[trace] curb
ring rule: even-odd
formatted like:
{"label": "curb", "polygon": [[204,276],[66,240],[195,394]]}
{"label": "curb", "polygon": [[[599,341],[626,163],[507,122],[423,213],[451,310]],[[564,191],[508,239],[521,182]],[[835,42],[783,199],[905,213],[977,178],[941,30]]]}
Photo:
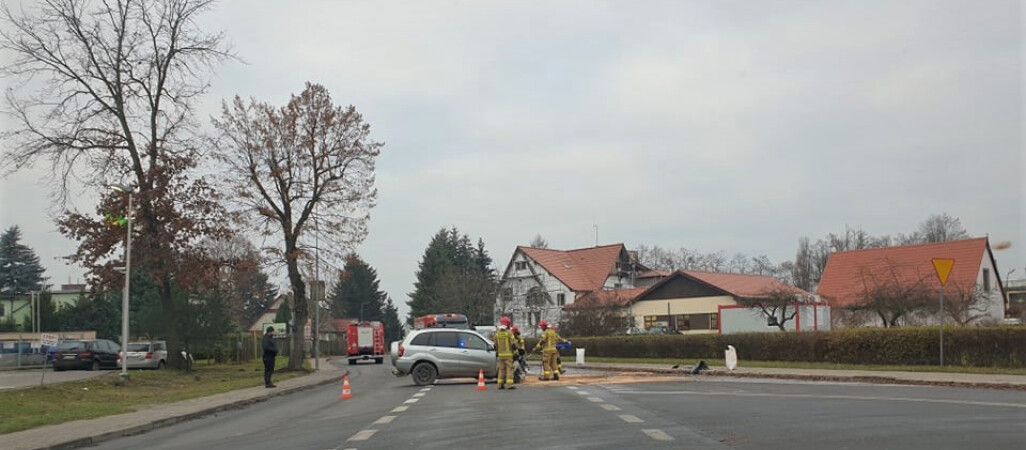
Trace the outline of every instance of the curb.
{"label": "curb", "polygon": [[43,447],[36,447],[37,450],[65,450],[93,446],[103,442],[119,438],[144,434],[150,431],[225,411],[238,409],[276,397],[290,394],[337,382],[350,373],[348,369],[344,369],[337,375],[317,382],[274,391],[258,397],[236,401],[207,408],[178,416],[161,419],[145,424],[105,433],[94,436],[73,439],[54,445]]}
{"label": "curb", "polygon": [[871,376],[814,375],[796,374],[774,374],[751,372],[740,373],[721,370],[714,370],[704,371],[697,375],[692,375],[683,370],[620,366],[591,367],[593,370],[626,371],[666,374],[678,374],[688,378],[699,376],[708,377],[718,377],[780,379],[811,381],[853,382],[876,384],[893,384],[919,386],[949,387],[983,389],[1026,391],[1026,385],[1003,383],[990,383],[947,381],[919,380],[891,377],[885,375]]}

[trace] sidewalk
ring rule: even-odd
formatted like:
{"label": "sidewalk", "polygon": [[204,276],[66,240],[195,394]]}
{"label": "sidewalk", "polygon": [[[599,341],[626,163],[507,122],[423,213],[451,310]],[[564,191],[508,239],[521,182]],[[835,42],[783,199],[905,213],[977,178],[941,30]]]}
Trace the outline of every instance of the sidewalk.
{"label": "sidewalk", "polygon": [[211,396],[192,399],[180,402],[146,407],[135,412],[46,426],[8,434],[0,435],[0,449],[9,450],[52,449],[68,449],[90,446],[104,441],[137,434],[226,410],[235,409],[276,396],[284,395],[326,384],[339,382],[348,370],[332,365],[322,358],[319,371],[306,375],[277,382],[278,388],[268,389],[262,386],[237,390]]}
{"label": "sidewalk", "polygon": [[[841,381],[960,387],[1026,390],[1026,375],[981,374],[936,372],[883,371],[863,370],[796,369],[782,368],[745,368],[742,361],[736,370],[728,371],[725,367],[710,366],[711,370],[702,373],[702,376],[716,376],[805,380],[814,381]],[[658,373],[683,373],[691,367],[673,370],[670,365],[631,363],[588,363],[582,367],[572,364],[566,365],[567,369],[576,367],[595,369],[623,371],[640,371]]]}

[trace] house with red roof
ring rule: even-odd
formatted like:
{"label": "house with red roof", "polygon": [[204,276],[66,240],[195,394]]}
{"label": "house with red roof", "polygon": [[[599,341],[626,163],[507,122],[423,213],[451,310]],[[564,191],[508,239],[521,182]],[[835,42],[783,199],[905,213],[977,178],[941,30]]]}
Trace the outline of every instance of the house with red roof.
{"label": "house with red roof", "polygon": [[662,326],[681,333],[726,333],[746,331],[776,331],[778,327],[768,325],[768,319],[761,310],[746,306],[742,301],[765,298],[780,292],[794,296],[794,302],[789,311],[777,311],[778,319],[783,322],[786,314],[790,320],[785,323],[785,329],[797,331],[829,329],[829,313],[824,309],[825,305],[817,304],[813,295],[770,276],[688,270],[677,270],[648,287],[595,292],[587,294],[565,309],[576,310],[599,307],[621,307],[636,325],[649,329],[655,326]]}
{"label": "house with red roof", "polygon": [[[833,306],[835,324],[853,326],[875,326],[898,325],[938,324],[941,284],[933,264],[933,259],[954,259],[944,290],[946,322],[987,324],[1000,322],[1006,315],[1004,287],[987,237],[954,241],[837,252],[830,255],[818,288],[816,292]],[[885,305],[873,299],[894,299]]]}
{"label": "house with red roof", "polygon": [[496,304],[496,321],[501,316],[510,317],[514,323],[532,330],[542,320],[557,324],[562,316],[563,307],[572,304],[589,293],[610,290],[634,288],[638,274],[649,270],[637,262],[636,254],[627,250],[623,244],[616,244],[569,250],[558,250],[520,246],[516,248],[501,278]]}

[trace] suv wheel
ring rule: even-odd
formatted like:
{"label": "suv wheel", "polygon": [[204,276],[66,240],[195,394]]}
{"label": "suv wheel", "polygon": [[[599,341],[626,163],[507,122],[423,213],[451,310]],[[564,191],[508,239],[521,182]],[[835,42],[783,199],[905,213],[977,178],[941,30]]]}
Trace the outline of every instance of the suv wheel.
{"label": "suv wheel", "polygon": [[157,370],[163,370],[165,367],[165,361],[161,360],[162,361],[159,361],[157,366]]}
{"label": "suv wheel", "polygon": [[99,361],[95,360],[93,360],[90,366],[90,370],[92,371],[96,371],[100,370],[100,366]]}
{"label": "suv wheel", "polygon": [[437,379],[437,370],[432,364],[425,362],[416,364],[411,373],[414,382],[419,386],[430,385]]}

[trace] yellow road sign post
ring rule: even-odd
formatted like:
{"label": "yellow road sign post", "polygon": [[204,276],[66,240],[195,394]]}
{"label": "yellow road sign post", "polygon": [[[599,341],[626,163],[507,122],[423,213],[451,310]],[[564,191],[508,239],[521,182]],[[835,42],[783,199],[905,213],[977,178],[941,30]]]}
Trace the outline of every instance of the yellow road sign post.
{"label": "yellow road sign post", "polygon": [[955,263],[955,260],[951,258],[933,258],[932,263],[935,269],[936,274],[940,282],[939,298],[940,324],[939,362],[942,367],[944,364],[943,340],[944,326],[944,315],[943,290],[948,280],[951,270]]}

